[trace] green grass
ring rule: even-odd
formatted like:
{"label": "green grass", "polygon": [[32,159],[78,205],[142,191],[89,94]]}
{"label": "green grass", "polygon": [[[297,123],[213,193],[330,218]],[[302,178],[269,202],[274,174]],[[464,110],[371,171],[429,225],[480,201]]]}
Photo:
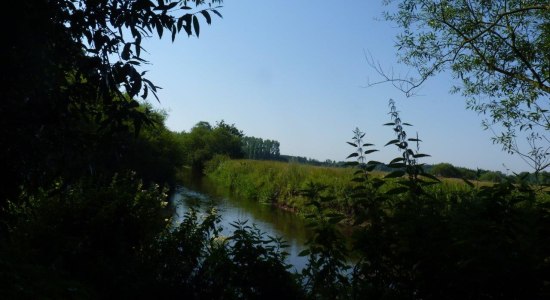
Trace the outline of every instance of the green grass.
{"label": "green grass", "polygon": [[255,199],[262,202],[269,202],[288,209],[301,211],[305,209],[305,198],[300,195],[300,191],[306,188],[308,183],[313,183],[326,186],[326,193],[338,197],[345,197],[345,193],[349,190],[353,176],[353,169],[319,167],[293,163],[247,160],[226,160],[218,163],[217,167],[207,173],[208,177],[237,195],[251,199]]}
{"label": "green grass", "polygon": [[[355,169],[351,168],[321,167],[302,164],[271,161],[218,159],[207,167],[207,176],[219,185],[227,189],[232,193],[238,196],[276,205],[282,208],[300,213],[306,213],[311,211],[307,204],[307,199],[301,195],[301,191],[307,188],[310,183],[326,187],[322,195],[332,197],[336,200],[330,202],[329,209],[345,213],[349,211],[352,188],[356,185],[352,181]],[[468,192],[472,190],[463,180],[454,178],[440,178],[440,183],[425,187],[425,191],[441,199],[449,199]],[[395,179],[387,179],[380,191],[384,192],[395,187]],[[491,182],[472,181],[474,187],[493,186]],[[382,177],[388,173],[380,172],[372,172],[371,177]]]}
{"label": "green grass", "polygon": [[[336,197],[334,210],[344,211],[349,194],[354,185],[352,181],[354,169],[350,168],[321,167],[302,164],[270,161],[246,160],[223,160],[217,162],[215,167],[210,166],[207,176],[218,184],[228,189],[237,196],[253,199],[263,202],[268,202],[290,210],[301,212],[307,211],[305,198],[299,193],[307,187],[309,183],[325,186],[324,196]],[[453,191],[462,191],[468,188],[461,180],[444,180],[441,184],[430,187],[430,189],[438,192]],[[375,172],[371,175],[381,177],[386,173],[380,172]],[[393,187],[389,184],[382,189],[386,190]]]}

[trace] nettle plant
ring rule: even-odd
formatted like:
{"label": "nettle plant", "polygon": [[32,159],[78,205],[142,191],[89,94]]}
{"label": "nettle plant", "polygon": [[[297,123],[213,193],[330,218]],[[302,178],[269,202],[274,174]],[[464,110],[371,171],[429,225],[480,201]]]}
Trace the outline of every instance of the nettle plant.
{"label": "nettle plant", "polygon": [[[392,126],[397,138],[391,140],[384,146],[395,145],[403,155],[392,160],[387,166],[394,170],[383,178],[400,178],[396,182],[399,186],[387,192],[390,194],[399,194],[405,192],[409,192],[411,196],[425,194],[423,187],[440,182],[436,177],[424,171],[424,164],[419,162],[418,158],[428,157],[431,155],[420,153],[419,150],[420,140],[417,133],[415,138],[408,138],[407,133],[403,126],[413,126],[410,124],[402,121],[393,99],[390,99],[389,102],[391,122],[384,124],[384,126]],[[416,144],[416,149],[412,148],[410,145],[411,142]],[[406,179],[401,178],[405,175],[407,175]]]}
{"label": "nettle plant", "polygon": [[[420,140],[417,133],[415,138],[408,137],[405,128],[413,125],[402,121],[393,99],[389,101],[391,122],[385,123],[384,126],[391,126],[396,136],[395,138],[387,142],[384,146],[395,145],[402,155],[394,158],[385,166],[393,170],[383,177],[369,176],[378,167],[385,164],[371,160],[367,162],[366,156],[379,150],[372,148],[375,144],[364,142],[365,133],[361,132],[357,127],[354,131],[354,136],[349,144],[357,149],[346,158],[355,158],[355,160],[346,164],[356,168],[353,181],[358,183],[352,194],[353,210],[357,224],[369,219],[371,223],[380,218],[379,211],[381,203],[389,196],[407,193],[413,197],[425,194],[424,187],[441,182],[436,177],[424,171],[424,164],[420,163],[419,159],[430,155],[419,152]],[[383,193],[379,192],[381,187],[390,182],[394,183]]]}

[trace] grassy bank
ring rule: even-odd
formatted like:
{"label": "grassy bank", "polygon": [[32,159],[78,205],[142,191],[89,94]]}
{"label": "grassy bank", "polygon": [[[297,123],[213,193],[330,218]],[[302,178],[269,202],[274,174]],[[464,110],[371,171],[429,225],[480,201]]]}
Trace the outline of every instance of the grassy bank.
{"label": "grassy bank", "polygon": [[[269,202],[282,208],[301,213],[308,212],[307,199],[302,195],[302,191],[309,188],[313,185],[324,188],[321,192],[322,197],[329,197],[333,199],[329,204],[329,208],[342,213],[348,214],[352,206],[350,196],[356,184],[352,181],[355,169],[349,168],[322,167],[293,163],[251,160],[231,160],[219,159],[212,162],[207,169],[207,176],[218,184],[228,189],[236,195],[249,199],[254,199],[261,202]],[[430,192],[443,196],[467,191],[468,187],[460,180],[444,180],[439,184],[429,187]],[[382,187],[382,191],[391,189],[396,186],[390,183]],[[370,174],[375,177],[383,177],[386,173],[380,172]],[[487,183],[474,183],[481,186]]]}
{"label": "grassy bank", "polygon": [[210,167],[207,172],[207,176],[222,186],[227,188],[238,196],[257,200],[261,202],[269,202],[287,209],[301,212],[305,210],[306,199],[299,193],[310,183],[326,186],[325,195],[333,195],[344,199],[351,186],[351,180],[354,172],[350,169],[309,166],[295,163],[267,161],[243,160],[224,160],[216,163],[215,167]]}

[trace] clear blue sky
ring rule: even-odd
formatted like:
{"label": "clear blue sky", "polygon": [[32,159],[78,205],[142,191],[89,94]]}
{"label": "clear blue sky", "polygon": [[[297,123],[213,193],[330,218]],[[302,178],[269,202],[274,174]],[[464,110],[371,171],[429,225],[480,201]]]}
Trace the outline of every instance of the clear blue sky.
{"label": "clear blue sky", "polygon": [[444,73],[432,79],[419,91],[420,96],[408,98],[389,84],[366,88],[366,83],[380,78],[367,64],[364,54],[366,50],[385,67],[404,73],[407,69],[397,63],[395,43],[396,27],[382,19],[383,7],[380,0],[371,1],[357,0],[341,2],[317,1],[280,1],[226,0],[221,9],[223,20],[214,15],[211,27],[201,19],[201,34],[199,39],[180,35],[173,44],[169,39],[150,39],[143,43],[151,65],[146,67],[150,79],[163,88],[159,93],[161,103],[150,102],[168,112],[167,126],[174,131],[187,131],[199,121],[215,122],[223,119],[228,123],[233,123],[247,135],[278,140],[281,144],[281,153],[319,159],[344,160],[353,149],[345,142],[351,140],[353,128],[358,127],[366,133],[366,140],[375,144],[380,151],[369,158],[386,162],[399,155],[396,149],[383,145],[394,137],[391,128],[381,125],[388,122],[388,99],[395,98],[403,120],[414,125],[409,131],[411,136],[418,132],[422,140],[421,151],[433,156],[422,161],[428,163],[449,162],[457,166],[505,171],[503,164],[512,171],[530,170],[518,157],[502,153],[500,145],[493,145],[490,139],[491,133],[483,130],[480,124],[482,117],[471,111],[465,109],[465,101],[458,95],[448,94],[454,79]]}

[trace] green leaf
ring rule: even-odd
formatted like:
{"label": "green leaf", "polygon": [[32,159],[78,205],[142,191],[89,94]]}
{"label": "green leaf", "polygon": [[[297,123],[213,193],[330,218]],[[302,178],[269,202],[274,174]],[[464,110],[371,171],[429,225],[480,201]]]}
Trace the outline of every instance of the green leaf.
{"label": "green leaf", "polygon": [[219,16],[220,18],[224,18],[223,17],[217,10],[213,9],[212,12]]}
{"label": "green leaf", "polygon": [[398,180],[396,183],[400,185],[401,185],[409,187],[409,188],[414,186],[415,184],[414,182],[407,180]]}
{"label": "green leaf", "polygon": [[309,249],[306,249],[302,251],[297,255],[301,257],[303,256],[307,256],[311,253]]}
{"label": "green leaf", "polygon": [[357,144],[349,142],[345,142],[354,147],[358,147]]}
{"label": "green leaf", "polygon": [[382,125],[384,126],[393,126],[396,124],[393,122],[389,122],[391,123],[386,123]]}
{"label": "green leaf", "polygon": [[377,189],[384,185],[386,182],[383,180],[378,178],[374,178],[372,181],[372,183],[373,187]]}
{"label": "green leaf", "polygon": [[409,191],[410,190],[406,187],[397,187],[392,189],[391,189],[386,192],[387,195],[395,195],[405,193]]}
{"label": "green leaf", "polygon": [[364,192],[359,192],[361,193],[357,193],[353,194],[353,198],[357,199],[358,198],[365,198],[369,196],[368,194]]}
{"label": "green leaf", "polygon": [[332,224],[336,224],[343,220],[344,218],[344,216],[340,215],[339,216],[331,217],[329,219],[329,223]]}
{"label": "green leaf", "polygon": [[155,19],[156,23],[155,21],[155,27],[156,27],[159,38],[162,38],[163,30],[164,29],[160,20],[161,19]]}
{"label": "green leaf", "polygon": [[187,14],[182,17],[182,18],[185,22],[185,25],[183,27],[187,34],[190,36],[192,35],[192,29],[191,22],[192,16],[191,14]]}
{"label": "green leaf", "polygon": [[365,168],[365,170],[369,172],[373,171],[376,167],[378,165],[367,165]]}
{"label": "green leaf", "polygon": [[401,176],[405,175],[405,171],[399,170],[391,172],[385,176],[383,177],[386,178],[394,178],[403,177]]}
{"label": "green leaf", "polygon": [[198,19],[194,14],[193,16],[193,26],[196,36],[199,37],[200,31],[200,27]]}
{"label": "green leaf", "polygon": [[388,167],[393,168],[402,168],[406,167],[406,164],[404,163],[391,163],[387,165]]}
{"label": "green leaf", "polygon": [[357,153],[353,153],[349,155],[346,159],[349,159],[350,158],[359,156],[359,154]]}
{"label": "green leaf", "polygon": [[440,180],[438,178],[431,174],[423,172],[424,173],[419,174],[424,177],[429,178],[438,182],[440,182]]}
{"label": "green leaf", "polygon": [[465,178],[462,178],[462,179],[469,187],[474,188],[474,184],[470,181]]}
{"label": "green leaf", "polygon": [[202,14],[206,20],[207,24],[209,24],[210,26],[211,22],[211,18],[208,12],[209,11],[204,10],[200,12],[202,13]]}
{"label": "green leaf", "polygon": [[178,18],[177,25],[178,32],[181,31],[182,25],[183,25],[184,17],[183,15],[182,17]]}
{"label": "green leaf", "polygon": [[364,146],[362,147],[366,147],[373,146],[375,145],[371,143],[366,143],[362,145]]}
{"label": "green leaf", "polygon": [[419,153],[417,154],[413,154],[413,158],[418,158],[427,157],[431,157],[431,156],[427,154],[423,154]]}
{"label": "green leaf", "polygon": [[169,10],[175,7],[178,3],[179,2],[173,2],[164,7],[164,10]]}
{"label": "green leaf", "polygon": [[396,144],[400,143],[400,140],[396,139],[392,140],[389,141],[389,142],[384,145],[385,146],[392,144]]}
{"label": "green leaf", "polygon": [[379,150],[373,149],[369,150],[367,150],[363,153],[365,154],[369,154],[377,151]]}
{"label": "green leaf", "polygon": [[412,124],[408,123],[404,122],[406,123],[402,123],[402,125],[409,126],[414,126]]}
{"label": "green leaf", "polygon": [[135,36],[135,43],[134,41],[136,55],[138,59],[140,57],[141,49],[141,34],[139,34]]}
{"label": "green leaf", "polygon": [[133,43],[126,43],[124,46],[123,50],[121,54],[121,58],[124,60],[128,60],[130,57],[130,52],[131,54],[130,48],[132,44]]}
{"label": "green leaf", "polygon": [[391,163],[388,164],[392,164],[400,161],[404,161],[405,159],[403,157],[400,157],[396,158],[389,162]]}

